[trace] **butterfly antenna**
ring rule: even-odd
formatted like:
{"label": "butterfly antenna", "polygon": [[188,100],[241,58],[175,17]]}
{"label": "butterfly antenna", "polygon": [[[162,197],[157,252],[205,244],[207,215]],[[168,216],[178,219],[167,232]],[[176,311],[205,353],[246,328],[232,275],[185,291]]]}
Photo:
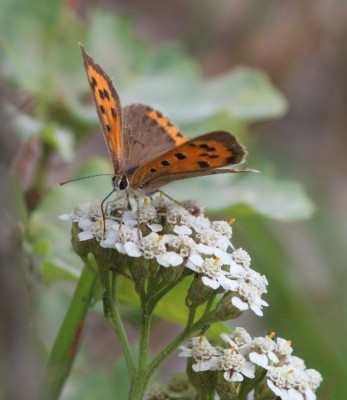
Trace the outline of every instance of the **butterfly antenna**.
{"label": "butterfly antenna", "polygon": [[61,186],[69,183],[85,179],[101,176],[112,176],[115,174],[105,173],[103,174],[97,174],[83,177],[70,180],[65,181],[60,183]]}

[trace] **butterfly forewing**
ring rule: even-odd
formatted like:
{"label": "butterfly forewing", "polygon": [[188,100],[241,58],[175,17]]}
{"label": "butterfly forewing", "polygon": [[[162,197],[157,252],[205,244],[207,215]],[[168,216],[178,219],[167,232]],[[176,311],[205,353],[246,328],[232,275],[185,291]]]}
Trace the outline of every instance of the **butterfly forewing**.
{"label": "butterfly forewing", "polygon": [[165,153],[188,141],[188,137],[183,135],[176,126],[172,125],[167,118],[162,115],[159,111],[155,111],[149,106],[142,104],[131,104],[123,108],[123,114],[124,162],[122,169],[130,172]]}
{"label": "butterfly forewing", "polygon": [[217,169],[225,166],[239,164],[244,161],[246,154],[246,150],[237,140],[232,134],[222,131],[216,131],[190,140],[160,156],[150,161],[135,171],[131,179],[131,186],[134,188],[148,188],[147,193],[151,189],[157,188],[168,182],[180,179],[185,179],[191,177],[209,175],[215,174]]}
{"label": "butterfly forewing", "polygon": [[101,126],[105,137],[108,148],[114,167],[115,173],[117,173],[121,166],[123,158],[122,114],[120,100],[111,80],[99,65],[95,63],[93,59],[85,52],[84,47],[80,44],[83,59],[96,107]]}

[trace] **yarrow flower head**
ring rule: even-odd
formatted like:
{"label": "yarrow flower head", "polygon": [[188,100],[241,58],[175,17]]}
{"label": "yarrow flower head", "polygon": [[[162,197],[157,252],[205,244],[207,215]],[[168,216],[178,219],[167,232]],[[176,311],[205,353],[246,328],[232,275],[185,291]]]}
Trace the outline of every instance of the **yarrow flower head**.
{"label": "yarrow flower head", "polygon": [[[225,346],[212,346],[205,337],[196,337],[189,341],[188,346],[182,346],[180,356],[193,358],[192,368],[195,372],[214,371],[222,374],[225,382],[234,383],[243,382],[245,378],[262,380],[256,387],[255,398],[274,398],[268,395],[271,390],[274,396],[278,396],[283,400],[312,400],[316,399],[315,392],[322,380],[320,373],[313,369],[306,369],[303,360],[291,355],[292,351],[290,341],[280,338],[273,340],[274,333],[264,337],[258,337],[252,338],[244,328],[237,327],[232,334],[221,333],[221,338],[225,341]],[[215,390],[225,390],[225,384]],[[280,354],[279,359],[275,353]],[[255,386],[250,385],[250,390]]]}
{"label": "yarrow flower head", "polygon": [[[199,292],[202,296],[198,303],[203,304],[215,289],[220,293],[230,293],[230,306],[242,311],[249,309],[262,316],[262,307],[268,305],[261,297],[266,291],[267,279],[250,268],[250,257],[243,249],[234,250],[231,243],[232,231],[230,224],[224,221],[211,221],[204,216],[202,206],[193,202],[186,202],[186,208],[173,203],[159,195],[150,202],[146,199],[138,210],[128,211],[126,201],[121,197],[108,204],[104,211],[105,221],[103,221],[99,202],[77,206],[73,213],[63,215],[60,219],[73,221],[77,237],[73,238],[76,247],[79,243],[85,243],[85,252],[99,252],[103,248],[114,252],[113,263],[122,268],[130,268],[147,268],[150,261],[151,274],[141,274],[141,279],[145,277],[149,278],[162,268],[178,268],[175,273],[165,273],[165,280],[178,279],[184,271],[184,275],[195,274],[195,278],[190,295]],[[157,263],[159,270],[153,267],[153,262]],[[129,258],[126,263],[124,256]],[[201,285],[206,286],[205,291]],[[201,283],[196,283],[196,278]]]}

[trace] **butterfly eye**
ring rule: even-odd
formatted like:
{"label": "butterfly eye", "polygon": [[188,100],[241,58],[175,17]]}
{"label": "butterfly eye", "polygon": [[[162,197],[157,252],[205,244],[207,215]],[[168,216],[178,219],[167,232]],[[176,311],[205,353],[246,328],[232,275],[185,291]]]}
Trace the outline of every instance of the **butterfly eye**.
{"label": "butterfly eye", "polygon": [[128,180],[126,176],[122,176],[119,182],[118,181],[118,186],[120,190],[125,190],[128,186]]}
{"label": "butterfly eye", "polygon": [[115,175],[112,179],[114,189],[123,191],[124,190],[129,186],[129,182],[127,176],[123,175],[124,176],[119,176]]}

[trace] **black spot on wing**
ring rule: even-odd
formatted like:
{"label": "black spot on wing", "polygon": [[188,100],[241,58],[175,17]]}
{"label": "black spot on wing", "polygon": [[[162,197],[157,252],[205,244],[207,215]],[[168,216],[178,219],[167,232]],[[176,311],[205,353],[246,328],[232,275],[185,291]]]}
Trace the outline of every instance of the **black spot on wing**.
{"label": "black spot on wing", "polygon": [[110,97],[108,92],[105,88],[103,91],[104,97],[108,100],[110,100]]}
{"label": "black spot on wing", "polygon": [[99,89],[99,94],[101,99],[103,100],[105,98],[103,90]]}
{"label": "black spot on wing", "polygon": [[210,165],[208,162],[204,161],[200,161],[196,163],[200,166],[199,167],[203,168],[207,168],[211,166]]}
{"label": "black spot on wing", "polygon": [[166,160],[162,160],[164,161],[161,161],[161,165],[164,166],[169,166],[172,164],[168,161]]}
{"label": "black spot on wing", "polygon": [[232,163],[230,164],[235,163],[236,157],[235,156],[230,156],[232,157],[228,157],[226,160],[227,163]]}
{"label": "black spot on wing", "polygon": [[176,158],[180,160],[182,160],[188,157],[184,154],[182,153],[176,153],[174,154],[175,158]]}

